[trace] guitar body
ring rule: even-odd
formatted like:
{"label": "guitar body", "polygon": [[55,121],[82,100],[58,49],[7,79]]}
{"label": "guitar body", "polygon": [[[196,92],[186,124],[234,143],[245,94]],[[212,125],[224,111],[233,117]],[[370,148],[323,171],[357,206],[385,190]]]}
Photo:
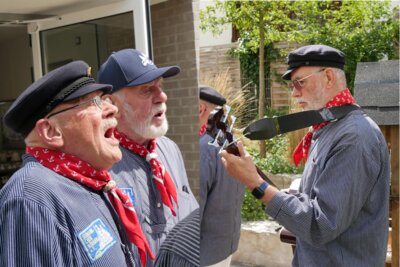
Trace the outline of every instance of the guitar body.
{"label": "guitar body", "polygon": [[290,244],[291,245],[293,254],[295,253],[296,243],[296,236],[294,235],[289,231],[285,228],[283,226],[280,231],[280,238],[281,242]]}
{"label": "guitar body", "polygon": [[295,245],[296,245],[296,236],[294,235],[289,231],[286,228],[282,227],[280,231],[280,238],[281,242],[290,244]]}
{"label": "guitar body", "polygon": [[[291,244],[292,246],[293,251],[294,253],[296,242],[296,236],[284,227],[282,227],[280,231],[280,238],[281,242]],[[288,193],[293,194],[297,193],[299,189],[301,179],[295,179],[291,184],[288,190]]]}

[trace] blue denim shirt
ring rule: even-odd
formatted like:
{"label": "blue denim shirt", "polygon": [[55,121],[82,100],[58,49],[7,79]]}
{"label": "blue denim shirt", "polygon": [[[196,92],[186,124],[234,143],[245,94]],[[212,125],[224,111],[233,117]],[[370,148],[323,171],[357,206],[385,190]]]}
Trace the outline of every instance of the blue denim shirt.
{"label": "blue denim shirt", "polygon": [[[152,172],[150,166],[145,159],[121,147],[122,155],[122,160],[112,166],[110,172],[114,180],[117,182],[118,186],[124,190],[132,200],[134,206],[143,231],[154,255],[158,253],[160,247],[167,235],[176,224],[187,216],[199,206],[190,188],[182,156],[178,146],[171,140],[166,137],[157,138],[157,147],[155,152],[159,160],[164,166],[171,176],[176,186],[178,197],[178,207],[174,206],[177,216],[173,216],[169,208],[164,206],[160,195],[152,178]],[[148,258],[146,263],[147,267],[153,266],[154,262]]]}
{"label": "blue denim shirt", "polygon": [[222,163],[219,153],[220,148],[208,144],[209,141],[214,140],[208,134],[204,134],[200,139],[200,194],[201,198],[200,203],[201,228],[200,235],[200,266],[211,265],[223,260],[233,253],[237,250],[240,236],[241,222],[241,207],[244,196],[244,187],[240,182],[229,176]]}
{"label": "blue denim shirt", "polygon": [[[128,240],[121,238],[119,231],[123,226],[120,221],[113,218],[118,217],[104,193],[94,191],[85,186],[58,174],[43,166],[30,156],[24,155],[23,160],[24,166],[14,174],[0,192],[0,266],[74,266],[78,267],[89,266],[107,267],[112,266],[140,266],[137,250]],[[131,252],[132,257],[126,255],[123,250]]]}
{"label": "blue denim shirt", "polygon": [[342,266],[367,267],[384,266],[387,248],[390,168],[390,161],[386,142],[378,126],[367,116],[361,110],[350,112],[344,119],[329,124],[315,133],[313,138],[298,194],[292,195],[280,192],[275,196],[266,208],[266,212],[298,237],[296,249],[292,265],[311,267],[315,266],[334,267]]}

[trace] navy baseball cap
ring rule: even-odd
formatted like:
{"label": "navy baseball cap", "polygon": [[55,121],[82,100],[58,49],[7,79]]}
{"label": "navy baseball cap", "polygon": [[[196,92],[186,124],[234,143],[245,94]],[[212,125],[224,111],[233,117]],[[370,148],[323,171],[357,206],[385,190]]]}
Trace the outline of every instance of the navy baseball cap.
{"label": "navy baseball cap", "polygon": [[170,66],[158,68],[149,58],[139,51],[135,49],[125,49],[112,53],[107,60],[103,63],[98,72],[97,78],[97,82],[111,84],[114,92],[124,87],[131,86],[135,86],[148,83],[160,77],[167,78],[175,75],[180,72],[180,68],[177,66]]}
{"label": "navy baseball cap", "polygon": [[221,106],[225,104],[226,103],[226,99],[217,91],[213,88],[207,85],[200,85],[200,99],[211,103],[216,105]]}
{"label": "navy baseball cap", "polygon": [[6,126],[18,133],[27,136],[35,126],[36,122],[40,119],[44,117],[59,104],[65,102],[75,99],[95,91],[100,90],[106,93],[110,93],[113,87],[108,84],[98,84],[91,76],[89,65],[83,61],[74,61],[49,72],[29,86],[13,103],[4,116],[4,122]]}
{"label": "navy baseball cap", "polygon": [[282,79],[289,80],[291,79],[291,73],[296,69],[303,66],[311,66],[332,67],[344,69],[345,61],[345,54],[341,51],[332,47],[324,45],[307,45],[299,48],[289,53],[288,58],[288,68],[286,72],[282,75]]}

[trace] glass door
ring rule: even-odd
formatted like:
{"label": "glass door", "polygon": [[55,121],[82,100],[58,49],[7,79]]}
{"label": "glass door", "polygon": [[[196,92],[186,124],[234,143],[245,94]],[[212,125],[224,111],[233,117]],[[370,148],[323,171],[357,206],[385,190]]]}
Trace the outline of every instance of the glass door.
{"label": "glass door", "polygon": [[147,11],[148,5],[146,0],[136,0],[134,1],[124,1],[79,11],[62,15],[50,20],[32,23],[28,25],[28,32],[31,34],[34,70],[34,74],[35,80],[47,72],[74,60],[83,60],[89,64],[92,68],[92,73],[95,78],[99,67],[112,52],[125,48],[137,48],[147,55],[151,56],[151,42],[148,37],[150,34],[150,28],[147,22]]}

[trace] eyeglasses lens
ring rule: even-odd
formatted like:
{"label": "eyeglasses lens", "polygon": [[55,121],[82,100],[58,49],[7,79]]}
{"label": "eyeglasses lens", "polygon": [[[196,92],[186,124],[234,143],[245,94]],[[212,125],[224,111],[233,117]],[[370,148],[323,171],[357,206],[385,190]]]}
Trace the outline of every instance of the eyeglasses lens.
{"label": "eyeglasses lens", "polygon": [[293,80],[293,81],[289,83],[289,87],[292,91],[294,89],[299,90],[303,87],[302,86],[301,82],[297,80]]}
{"label": "eyeglasses lens", "polygon": [[102,100],[100,96],[95,96],[97,97],[93,98],[93,101],[97,107],[101,109],[102,107]]}

